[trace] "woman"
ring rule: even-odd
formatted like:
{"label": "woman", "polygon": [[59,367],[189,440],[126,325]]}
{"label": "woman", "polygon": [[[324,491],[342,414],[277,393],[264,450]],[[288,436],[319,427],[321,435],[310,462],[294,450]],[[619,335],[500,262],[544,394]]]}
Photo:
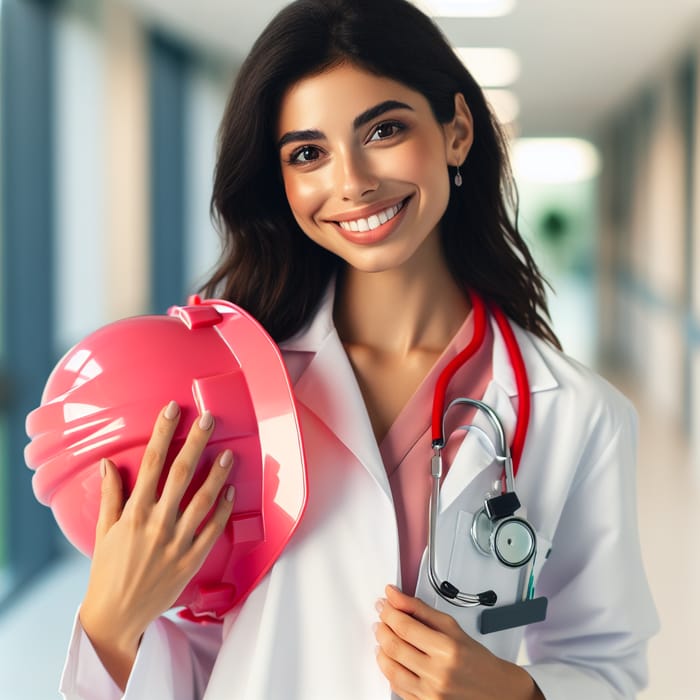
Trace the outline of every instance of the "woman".
{"label": "woman", "polygon": [[[203,414],[170,470],[163,496],[156,500],[155,489],[179,412],[173,403],[159,415],[133,494],[124,502],[116,466],[104,463],[103,496],[90,581],[76,626],[61,690],[70,698],[124,698],[245,699],[390,698],[554,699],[629,698],[646,682],[645,646],[657,623],[640,559],[634,504],[634,412],[626,400],[602,380],[561,354],[547,319],[542,280],[510,216],[513,202],[502,136],[478,87],[431,22],[404,0],[301,0],[284,9],[264,31],[241,69],[222,124],[213,205],[224,234],[225,252],[205,291],[231,300],[250,310],[281,345],[295,387],[307,450],[310,498],[307,511],[291,542],[260,585],[218,625],[195,625],[161,618],[196,570],[230,515],[232,494],[220,492],[234,456],[224,451],[193,503],[179,515],[179,501],[216,418]],[[475,305],[481,298],[510,317],[531,384],[531,418],[515,490],[536,533],[535,557],[526,575],[478,552],[470,536],[474,517],[501,478],[502,465],[475,431],[467,436],[458,427],[475,420],[473,408],[456,417],[449,429],[435,548],[445,575],[462,590],[496,589],[501,605],[532,598],[530,584],[549,601],[546,620],[484,634],[479,608],[457,607],[433,590],[425,555],[431,455],[430,412],[438,375],[476,334]],[[518,395],[501,328],[490,322],[481,345],[450,381],[447,397],[482,397],[501,419],[510,442],[523,398]],[[516,664],[523,637],[531,662],[525,668]],[[199,535],[195,531],[215,502],[215,513]]]}

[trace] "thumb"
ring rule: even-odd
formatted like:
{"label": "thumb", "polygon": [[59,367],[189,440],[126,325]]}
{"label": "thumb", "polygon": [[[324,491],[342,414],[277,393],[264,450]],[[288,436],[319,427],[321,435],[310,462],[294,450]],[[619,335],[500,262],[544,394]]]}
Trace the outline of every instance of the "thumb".
{"label": "thumb", "polygon": [[447,632],[451,631],[457,623],[452,617],[428,605],[418,598],[405,594],[396,587],[392,585],[387,585],[385,589],[387,600],[393,607],[409,615],[431,628],[438,631]]}
{"label": "thumb", "polygon": [[119,518],[123,507],[123,490],[121,478],[115,465],[110,460],[102,459],[100,463],[100,469],[102,476],[100,507],[96,527],[96,540],[101,539]]}

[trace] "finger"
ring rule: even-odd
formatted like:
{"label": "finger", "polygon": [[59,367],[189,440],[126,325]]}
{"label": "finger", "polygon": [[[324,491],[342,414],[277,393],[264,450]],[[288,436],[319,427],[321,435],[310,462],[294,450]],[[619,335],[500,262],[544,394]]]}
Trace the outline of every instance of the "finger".
{"label": "finger", "polygon": [[233,464],[233,456],[231,450],[227,448],[218,458],[212,466],[205,481],[194,495],[184,510],[177,524],[178,536],[182,539],[192,542],[195,533],[208,513],[210,512],[222,490],[225,482],[228,477]]}
{"label": "finger", "polygon": [[232,485],[228,485],[223,491],[220,497],[215,510],[212,516],[195,538],[189,555],[197,562],[201,564],[204,560],[225,528],[232,511],[235,499],[235,490]]}
{"label": "finger", "polygon": [[399,664],[419,677],[425,675],[427,667],[430,661],[429,657],[410,643],[402,638],[391,628],[383,622],[378,624],[375,630],[375,637],[381,650],[385,655]]}
{"label": "finger", "polygon": [[130,500],[135,503],[146,503],[151,504],[155,500],[156,492],[171,441],[177,427],[180,415],[180,409],[176,402],[172,401],[162,409],[155,423],[153,431],[146,446]]}
{"label": "finger", "polygon": [[173,517],[177,516],[181,500],[192,479],[198,463],[205,448],[208,440],[214,429],[214,418],[209,411],[205,410],[193,423],[182,447],[170,467],[159,503],[164,504]]}
{"label": "finger", "polygon": [[425,654],[430,654],[440,647],[445,634],[437,631],[423,621],[413,616],[410,612],[402,610],[392,605],[391,601],[387,597],[387,600],[378,602],[378,607],[381,607],[380,618],[398,637]]}
{"label": "finger", "polygon": [[121,514],[123,506],[123,488],[121,478],[114,464],[107,459],[103,459],[100,464],[100,468],[102,476],[101,489],[101,497],[96,529],[96,540],[100,540],[119,518]]}
{"label": "finger", "polygon": [[379,648],[376,655],[378,665],[382,673],[387,679],[390,685],[392,692],[404,700],[417,700],[420,680],[415,674],[390,657],[385,654],[383,650]]}
{"label": "finger", "polygon": [[409,615],[416,620],[419,621],[433,630],[448,634],[455,632],[458,625],[454,618],[428,605],[418,598],[405,594],[396,587],[392,585],[388,585],[385,590],[387,596],[387,600],[393,608]]}

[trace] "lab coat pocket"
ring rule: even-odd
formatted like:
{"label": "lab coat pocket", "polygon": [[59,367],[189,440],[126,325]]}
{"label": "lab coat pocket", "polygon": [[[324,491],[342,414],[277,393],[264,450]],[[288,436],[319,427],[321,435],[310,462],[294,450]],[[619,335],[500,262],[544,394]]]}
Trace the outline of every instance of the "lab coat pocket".
{"label": "lab coat pocket", "polygon": [[550,548],[550,542],[536,533],[536,549],[533,563],[516,568],[512,568],[502,564],[494,554],[484,555],[474,543],[471,532],[475,513],[458,511],[446,579],[464,593],[481,593],[492,589],[498,598],[494,608],[477,607],[461,608],[440,599],[437,607],[455,618],[465,631],[490,648],[501,657],[515,659],[523,630],[519,620],[542,611],[543,601],[534,605],[537,611],[528,610],[531,605],[508,609],[514,611],[513,617],[507,616],[507,623],[514,626],[487,634],[483,634],[480,619],[484,612],[511,606],[524,600],[536,582]]}

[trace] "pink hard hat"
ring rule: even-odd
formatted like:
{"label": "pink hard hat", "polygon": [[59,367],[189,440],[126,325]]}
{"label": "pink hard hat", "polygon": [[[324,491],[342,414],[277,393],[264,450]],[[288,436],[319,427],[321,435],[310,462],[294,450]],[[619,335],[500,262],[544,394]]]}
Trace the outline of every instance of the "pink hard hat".
{"label": "pink hard hat", "polygon": [[228,301],[191,298],[188,306],[170,308],[167,315],[128,318],[103,327],[76,345],[62,358],[49,377],[40,406],[27,416],[26,429],[31,441],[25,449],[26,463],[34,470],[33,489],[39,502],[50,506],[59,525],[70,542],[89,557],[93,551],[101,488],[99,460],[106,456],[119,467],[127,495],[131,490],[157,414],[171,399],[178,402],[182,414],[169,452],[169,461],[181,447],[196,416],[208,408],[217,422],[184,500],[188,501],[203,481],[215,457],[228,446],[236,459],[228,480],[236,489],[234,512],[225,531],[201,567],[174,605],[185,607],[184,614],[194,619],[220,618],[250,592],[276,560],[301,519],[307,500],[306,468],[299,422],[289,377],[277,346],[255,319]]}

